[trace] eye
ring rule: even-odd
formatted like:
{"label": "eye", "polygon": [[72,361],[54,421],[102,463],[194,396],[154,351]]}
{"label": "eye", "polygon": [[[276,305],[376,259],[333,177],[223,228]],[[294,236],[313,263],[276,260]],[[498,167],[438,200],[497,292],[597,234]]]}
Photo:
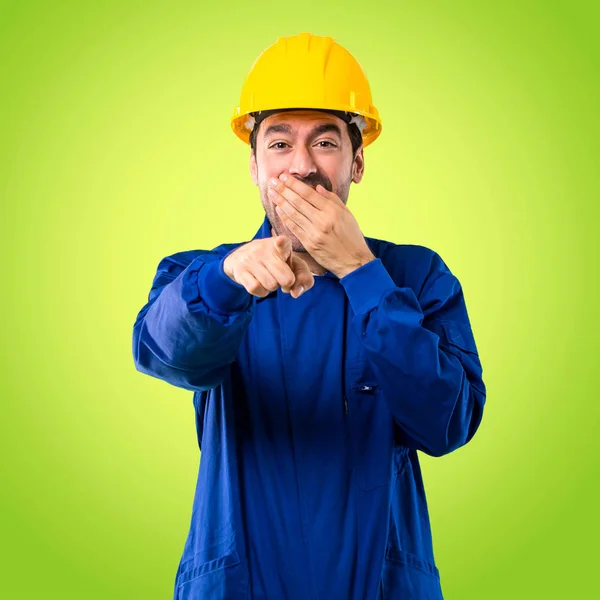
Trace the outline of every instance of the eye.
{"label": "eye", "polygon": [[276,148],[274,147],[282,145],[286,146],[288,145],[284,142],[277,142],[268,147],[270,148],[281,149],[283,148],[279,147],[281,148]]}
{"label": "eye", "polygon": [[328,146],[320,146],[323,147],[336,147],[336,145],[329,141],[325,140],[320,140],[322,141],[317,142],[317,145],[322,144],[328,144]]}

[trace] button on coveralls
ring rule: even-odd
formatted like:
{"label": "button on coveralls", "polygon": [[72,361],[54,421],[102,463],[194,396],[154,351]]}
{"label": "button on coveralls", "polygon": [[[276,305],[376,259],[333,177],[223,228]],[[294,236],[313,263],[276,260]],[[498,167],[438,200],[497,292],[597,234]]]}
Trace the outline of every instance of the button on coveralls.
{"label": "button on coveralls", "polygon": [[[223,259],[241,244],[224,244],[212,250],[183,251],[160,261],[147,303],[138,314],[133,330],[133,356],[138,371],[192,391],[201,458],[189,532],[175,578],[174,600],[442,600],[440,577],[434,558],[429,517],[417,450],[438,458],[469,442],[481,422],[486,393],[481,366],[460,283],[436,252],[423,246],[397,244],[372,238],[364,238],[376,258],[340,279],[331,273],[315,277],[315,286],[296,299],[278,289],[262,299],[252,295],[223,272]],[[254,239],[271,237],[271,226],[266,216]]]}

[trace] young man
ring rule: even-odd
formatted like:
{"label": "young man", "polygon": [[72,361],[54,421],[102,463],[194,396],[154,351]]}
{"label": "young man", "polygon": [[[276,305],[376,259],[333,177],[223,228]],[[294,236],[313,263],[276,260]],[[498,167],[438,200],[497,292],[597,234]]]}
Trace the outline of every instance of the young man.
{"label": "young man", "polygon": [[365,238],[347,205],[351,182],[360,183],[364,170],[364,148],[378,137],[382,127],[364,73],[354,58],[331,38],[304,34],[280,39],[257,59],[248,76],[231,124],[236,135],[251,145],[250,170],[266,213],[263,223],[251,241],[174,254],[161,260],[147,301],[134,324],[133,353],[137,370],[193,392],[198,439],[202,453],[190,529],[176,577],[174,599],[281,600],[442,600],[442,594],[417,451],[440,457],[469,442],[480,424],[486,395],[480,362],[460,284],[437,253],[426,247]]}

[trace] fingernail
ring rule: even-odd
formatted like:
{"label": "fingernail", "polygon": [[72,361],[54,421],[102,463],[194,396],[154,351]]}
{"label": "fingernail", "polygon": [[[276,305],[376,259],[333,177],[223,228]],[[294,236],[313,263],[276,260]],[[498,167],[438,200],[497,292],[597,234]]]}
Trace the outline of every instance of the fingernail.
{"label": "fingernail", "polygon": [[271,178],[269,181],[269,185],[273,187],[275,187],[279,184],[279,180],[274,178]]}
{"label": "fingernail", "polygon": [[298,296],[296,297],[300,297],[303,294],[305,290],[304,286],[301,286],[299,290]]}
{"label": "fingernail", "polygon": [[286,174],[281,174],[280,177],[281,181],[285,182],[287,179],[288,178]]}

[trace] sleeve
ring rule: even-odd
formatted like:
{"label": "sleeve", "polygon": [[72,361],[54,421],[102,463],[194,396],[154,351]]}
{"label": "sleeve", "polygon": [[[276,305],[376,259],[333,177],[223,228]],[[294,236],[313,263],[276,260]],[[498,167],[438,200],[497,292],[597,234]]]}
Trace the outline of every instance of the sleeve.
{"label": "sleeve", "polygon": [[241,285],[230,279],[223,270],[224,256],[206,253],[196,256],[187,265],[178,258],[185,253],[181,253],[164,259],[159,263],[147,303],[138,314],[133,329],[133,354],[136,370],[188,390],[203,391],[217,387],[226,377],[228,367],[234,360],[254,310],[254,297]]}
{"label": "sleeve", "polygon": [[482,370],[460,283],[436,252],[429,250],[431,258],[418,298],[411,287],[398,287],[378,257],[340,279],[354,312],[352,325],[362,343],[396,423],[401,444],[437,457],[449,453],[470,441],[480,424],[486,397],[486,390],[482,377]]}

